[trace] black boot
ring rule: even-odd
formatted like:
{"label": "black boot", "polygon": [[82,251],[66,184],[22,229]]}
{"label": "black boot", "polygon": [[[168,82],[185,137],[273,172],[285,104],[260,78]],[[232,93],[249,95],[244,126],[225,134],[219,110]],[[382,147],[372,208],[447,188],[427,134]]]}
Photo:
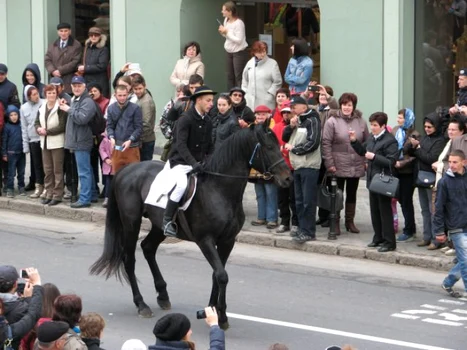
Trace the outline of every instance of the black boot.
{"label": "black boot", "polygon": [[176,237],[177,232],[177,228],[175,223],[172,221],[175,214],[179,207],[179,203],[173,201],[169,199],[164,213],[162,225],[162,230],[164,231],[164,235],[168,237]]}
{"label": "black boot", "polygon": [[35,190],[35,182],[33,181],[31,181],[31,177],[30,176],[29,181],[28,185],[25,188],[26,191],[30,191]]}

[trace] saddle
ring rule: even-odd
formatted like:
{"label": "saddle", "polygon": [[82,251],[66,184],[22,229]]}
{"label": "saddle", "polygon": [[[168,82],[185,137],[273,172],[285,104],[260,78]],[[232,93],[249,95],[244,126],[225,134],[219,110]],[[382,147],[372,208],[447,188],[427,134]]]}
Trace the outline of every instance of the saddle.
{"label": "saddle", "polygon": [[188,174],[188,184],[184,194],[180,202],[180,207],[183,207],[189,200],[190,202],[193,197],[196,189],[197,180],[196,175],[192,174]]}

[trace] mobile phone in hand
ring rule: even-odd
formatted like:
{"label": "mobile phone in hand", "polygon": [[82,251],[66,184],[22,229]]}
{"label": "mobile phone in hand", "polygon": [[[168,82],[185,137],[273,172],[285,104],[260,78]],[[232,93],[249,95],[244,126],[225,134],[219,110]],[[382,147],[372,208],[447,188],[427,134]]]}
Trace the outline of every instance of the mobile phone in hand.
{"label": "mobile phone in hand", "polygon": [[29,277],[26,270],[22,269],[24,270],[20,270],[20,274],[21,278],[25,279],[29,278]]}
{"label": "mobile phone in hand", "polygon": [[218,19],[216,19],[217,22],[220,26],[224,24]]}
{"label": "mobile phone in hand", "polygon": [[314,92],[318,92],[322,89],[319,86],[315,85],[309,85],[308,87],[308,91]]}

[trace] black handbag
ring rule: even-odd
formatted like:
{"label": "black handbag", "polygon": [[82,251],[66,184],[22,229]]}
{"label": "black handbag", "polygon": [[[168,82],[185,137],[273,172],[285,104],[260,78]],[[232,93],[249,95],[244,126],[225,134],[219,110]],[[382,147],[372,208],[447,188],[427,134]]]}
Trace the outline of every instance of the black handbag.
{"label": "black handbag", "polygon": [[398,196],[399,183],[399,179],[392,174],[390,161],[388,159],[389,165],[389,175],[384,173],[384,169],[380,174],[375,174],[371,180],[369,187],[369,191],[389,197],[394,198]]}
{"label": "black handbag", "polygon": [[416,187],[429,188],[433,188],[435,184],[436,180],[436,173],[431,172],[427,171],[419,170],[415,182]]}
{"label": "black handbag", "polygon": [[[323,179],[321,184],[318,187],[318,191],[317,206],[325,210],[331,211],[331,193],[327,185],[327,173]],[[336,195],[336,212],[337,212],[343,209],[344,205],[343,197],[343,193],[341,189],[337,188]]]}

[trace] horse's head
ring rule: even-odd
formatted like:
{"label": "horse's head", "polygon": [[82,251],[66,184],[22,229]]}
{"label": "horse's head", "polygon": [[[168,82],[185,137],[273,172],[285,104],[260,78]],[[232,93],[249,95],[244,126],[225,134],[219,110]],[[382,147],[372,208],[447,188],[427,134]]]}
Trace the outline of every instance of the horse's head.
{"label": "horse's head", "polygon": [[279,142],[274,134],[267,124],[251,124],[250,129],[256,135],[256,144],[250,160],[250,164],[253,168],[266,175],[270,175],[274,180],[276,184],[282,187],[288,187],[293,183],[293,178],[290,169],[286,163],[280,150]]}

